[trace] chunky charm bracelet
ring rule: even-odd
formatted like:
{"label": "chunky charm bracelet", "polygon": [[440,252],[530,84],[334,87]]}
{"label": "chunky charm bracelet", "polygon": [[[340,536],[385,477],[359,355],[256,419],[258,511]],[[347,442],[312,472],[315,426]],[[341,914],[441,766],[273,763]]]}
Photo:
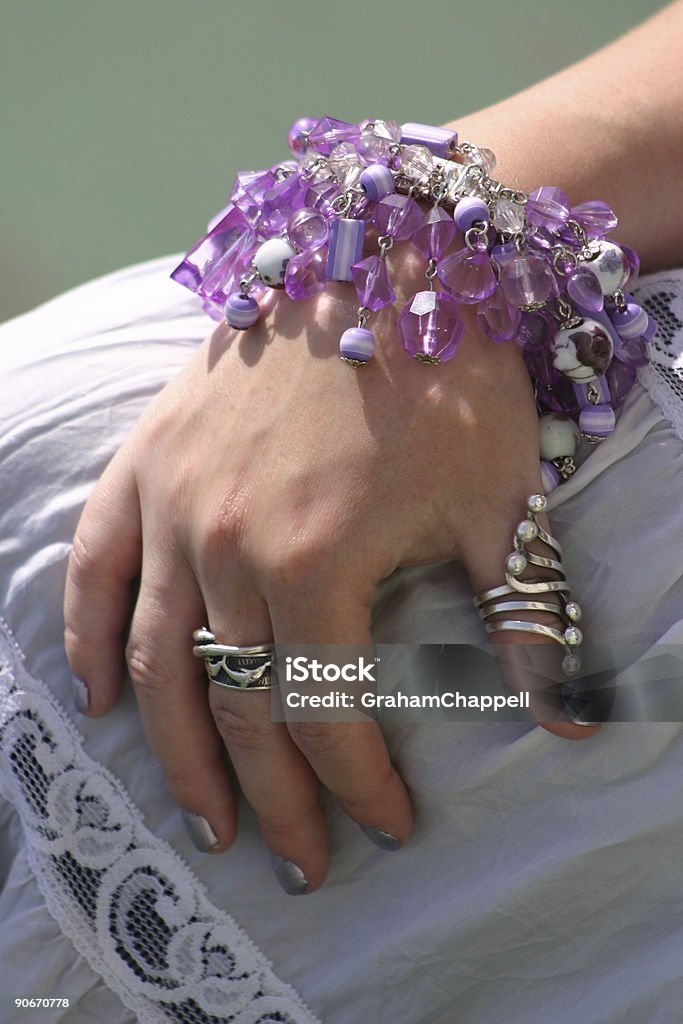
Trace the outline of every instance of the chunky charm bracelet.
{"label": "chunky charm bracelet", "polygon": [[[572,207],[559,187],[543,186],[528,194],[505,187],[492,177],[496,159],[490,151],[459,140],[455,130],[372,119],[353,125],[327,116],[317,120],[304,118],[294,123],[287,138],[293,157],[266,170],[238,172],[228,206],[211,221],[207,234],[194,245],[170,276],[199,295],[208,314],[244,331],[260,318],[259,300],[267,288],[283,289],[291,300],[307,299],[321,292],[328,281],[351,281],[359,298],[358,319],[340,337],[340,357],[357,367],[370,361],[377,344],[368,324],[373,314],[396,301],[386,257],[395,242],[411,242],[425,258],[425,286],[405,304],[397,319],[404,351],[425,364],[452,359],[465,332],[459,305],[476,305],[478,323],[493,343],[513,341],[520,346],[534,386],[540,417],[541,475],[546,494],[575,471],[574,458],[581,436],[597,443],[614,431],[616,411],[635,381],[637,368],[649,361],[649,344],[657,329],[654,321],[625,289],[638,277],[638,254],[607,237],[618,221],[608,205],[596,199]],[[366,228],[375,228],[376,252],[364,257]]]}

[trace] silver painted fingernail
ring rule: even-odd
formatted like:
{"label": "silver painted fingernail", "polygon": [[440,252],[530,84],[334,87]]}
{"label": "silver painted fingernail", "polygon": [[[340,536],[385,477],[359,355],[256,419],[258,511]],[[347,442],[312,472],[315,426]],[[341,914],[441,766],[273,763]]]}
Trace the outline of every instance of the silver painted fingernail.
{"label": "silver painted fingernail", "polygon": [[218,838],[209,823],[205,818],[198,814],[190,812],[182,812],[184,821],[189,837],[196,848],[201,852],[208,852],[213,849],[218,845]]}
{"label": "silver painted fingernail", "polygon": [[84,682],[75,676],[72,676],[72,682],[73,698],[76,709],[79,713],[84,714],[89,710],[90,701],[88,688]]}
{"label": "silver painted fingernail", "polygon": [[309,882],[301,868],[297,866],[294,862],[284,859],[271,852],[271,861],[274,873],[280,885],[285,892],[290,895],[296,895],[305,894],[309,889]]}
{"label": "silver painted fingernail", "polygon": [[400,840],[389,833],[376,827],[370,826],[361,826],[361,829],[374,845],[385,851],[394,851],[400,849],[402,844]]}

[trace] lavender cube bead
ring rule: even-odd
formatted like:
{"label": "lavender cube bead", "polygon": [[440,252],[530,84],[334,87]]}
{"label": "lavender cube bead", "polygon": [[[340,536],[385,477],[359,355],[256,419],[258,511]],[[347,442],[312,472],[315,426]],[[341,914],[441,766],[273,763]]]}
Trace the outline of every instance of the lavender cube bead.
{"label": "lavender cube bead", "polygon": [[436,156],[447,159],[455,153],[458,140],[458,133],[452,130],[418,123],[406,123],[401,126],[401,144],[406,145],[416,144],[425,146]]}
{"label": "lavender cube bead", "polygon": [[394,178],[389,168],[381,164],[376,163],[369,166],[360,174],[359,184],[364,190],[369,200],[375,203],[395,191],[395,187]]}
{"label": "lavender cube bead", "polygon": [[332,221],[330,228],[329,245],[325,274],[325,280],[346,281],[352,281],[351,267],[361,260],[364,241],[365,225],[364,221],[342,218]]}
{"label": "lavender cube bead", "polygon": [[354,327],[346,330],[342,335],[340,341],[340,357],[347,360],[353,360],[359,362],[367,362],[372,358],[376,343],[374,336],[369,330],[359,327]]}
{"label": "lavender cube bead", "polygon": [[582,433],[601,438],[606,437],[614,431],[616,420],[614,411],[611,405],[601,404],[582,408],[578,422]]}
{"label": "lavender cube bead", "polygon": [[[595,389],[599,392],[600,403],[610,403],[612,399],[609,386],[605,374],[595,378],[590,384],[591,390]],[[595,403],[592,403],[589,398],[589,385],[582,383],[575,383],[572,385],[578,408],[593,407]]]}

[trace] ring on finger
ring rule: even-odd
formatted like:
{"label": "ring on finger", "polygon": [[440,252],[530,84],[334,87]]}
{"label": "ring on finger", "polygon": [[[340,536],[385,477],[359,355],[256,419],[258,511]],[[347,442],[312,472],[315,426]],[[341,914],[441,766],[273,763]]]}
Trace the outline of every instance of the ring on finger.
{"label": "ring on finger", "polygon": [[203,660],[206,672],[210,681],[224,687],[243,691],[268,690],[278,684],[273,680],[272,669],[273,644],[262,644],[243,646],[224,644],[216,641],[214,634],[205,626],[193,632],[193,655]]}

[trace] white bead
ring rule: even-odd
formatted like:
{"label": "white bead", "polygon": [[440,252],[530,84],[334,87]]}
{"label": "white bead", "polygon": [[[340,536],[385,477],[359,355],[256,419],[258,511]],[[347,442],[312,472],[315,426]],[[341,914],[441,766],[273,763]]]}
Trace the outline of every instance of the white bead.
{"label": "white bead", "polygon": [[565,612],[570,621],[574,623],[580,622],[582,615],[581,608],[577,602],[569,601],[565,606]]}
{"label": "white bead", "polygon": [[273,238],[264,242],[259,248],[253,258],[253,264],[263,282],[273,288],[284,288],[285,273],[288,261],[296,255],[296,250],[287,240],[280,238]]}
{"label": "white bead", "polygon": [[507,557],[506,567],[507,573],[512,576],[519,576],[527,567],[528,563],[526,558],[520,552],[516,552]]}
{"label": "white bead", "polygon": [[528,507],[529,511],[536,514],[544,511],[547,504],[547,500],[545,496],[541,494],[534,494],[529,497],[528,502]]}
{"label": "white bead", "polygon": [[591,271],[596,277],[604,295],[612,295],[619,289],[623,288],[628,281],[630,274],[630,268],[627,257],[617,244],[603,240],[592,242],[590,248],[596,254],[594,258],[580,264]]}
{"label": "white bead", "polygon": [[576,626],[571,626],[564,630],[564,638],[566,643],[571,646],[578,646],[582,641],[583,637],[581,632]]}
{"label": "white bead", "polygon": [[541,458],[547,461],[551,461],[556,458],[567,456],[573,457],[580,439],[580,431],[578,425],[569,416],[554,412],[543,415],[539,420],[540,452]]}
{"label": "white bead", "polygon": [[576,383],[589,383],[605,372],[611,361],[613,353],[613,342],[605,327],[595,320],[587,318],[582,320],[574,326],[559,329],[554,335],[551,344],[553,364],[563,375]]}
{"label": "white bead", "polygon": [[526,519],[519,523],[516,530],[516,536],[524,543],[528,543],[534,540],[538,535],[538,527],[534,521],[530,519]]}

